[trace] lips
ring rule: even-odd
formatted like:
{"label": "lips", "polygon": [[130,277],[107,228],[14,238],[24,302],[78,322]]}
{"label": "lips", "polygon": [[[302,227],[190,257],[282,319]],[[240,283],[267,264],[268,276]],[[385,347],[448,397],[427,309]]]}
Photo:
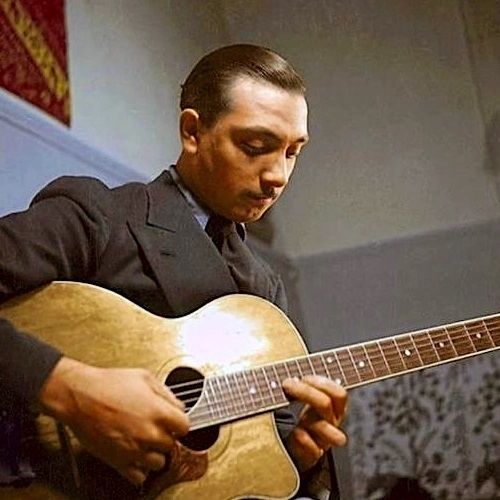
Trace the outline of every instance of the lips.
{"label": "lips", "polygon": [[252,203],[259,206],[266,206],[264,205],[271,204],[277,197],[277,195],[270,195],[272,196],[262,194],[258,195],[259,194],[249,194],[248,196]]}

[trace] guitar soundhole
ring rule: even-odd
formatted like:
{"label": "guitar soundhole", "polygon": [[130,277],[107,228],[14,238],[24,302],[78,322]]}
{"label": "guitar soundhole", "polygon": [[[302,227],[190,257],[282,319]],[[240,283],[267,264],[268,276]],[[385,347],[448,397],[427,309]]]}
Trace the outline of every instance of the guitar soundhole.
{"label": "guitar soundhole", "polygon": [[[184,402],[187,414],[193,408],[201,396],[204,382],[204,378],[202,374],[193,368],[187,367],[177,367],[168,375],[165,383],[177,398]],[[202,451],[211,447],[217,439],[219,434],[219,426],[215,426],[197,430],[191,432],[180,440],[183,445],[195,451]]]}

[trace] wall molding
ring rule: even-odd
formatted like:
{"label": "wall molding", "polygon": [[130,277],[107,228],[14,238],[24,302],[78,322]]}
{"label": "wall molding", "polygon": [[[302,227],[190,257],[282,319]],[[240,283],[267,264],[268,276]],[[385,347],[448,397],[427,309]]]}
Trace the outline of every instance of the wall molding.
{"label": "wall molding", "polygon": [[50,147],[69,155],[116,179],[117,183],[133,180],[148,180],[148,177],[137,168],[127,165],[115,159],[103,152],[89,145],[82,140],[74,136],[71,130],[42,111],[25,102],[16,96],[0,88],[0,121],[34,137]]}

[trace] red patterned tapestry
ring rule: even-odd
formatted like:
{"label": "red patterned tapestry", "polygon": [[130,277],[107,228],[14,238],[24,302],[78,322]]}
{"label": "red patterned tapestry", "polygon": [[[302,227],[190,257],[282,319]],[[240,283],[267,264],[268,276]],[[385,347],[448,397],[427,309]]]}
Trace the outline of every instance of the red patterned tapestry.
{"label": "red patterned tapestry", "polygon": [[67,125],[70,125],[70,98],[68,74],[64,0],[0,0],[0,86],[40,108]]}

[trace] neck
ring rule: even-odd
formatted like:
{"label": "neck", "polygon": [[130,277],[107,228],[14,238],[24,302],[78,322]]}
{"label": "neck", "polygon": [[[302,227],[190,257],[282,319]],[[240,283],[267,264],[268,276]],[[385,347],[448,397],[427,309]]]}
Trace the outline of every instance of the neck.
{"label": "neck", "polygon": [[183,153],[181,153],[175,166],[176,171],[185,187],[190,193],[198,205],[209,215],[213,213],[213,211],[204,200],[203,196],[201,196],[201,190],[197,181],[196,171],[196,167],[190,159]]}

